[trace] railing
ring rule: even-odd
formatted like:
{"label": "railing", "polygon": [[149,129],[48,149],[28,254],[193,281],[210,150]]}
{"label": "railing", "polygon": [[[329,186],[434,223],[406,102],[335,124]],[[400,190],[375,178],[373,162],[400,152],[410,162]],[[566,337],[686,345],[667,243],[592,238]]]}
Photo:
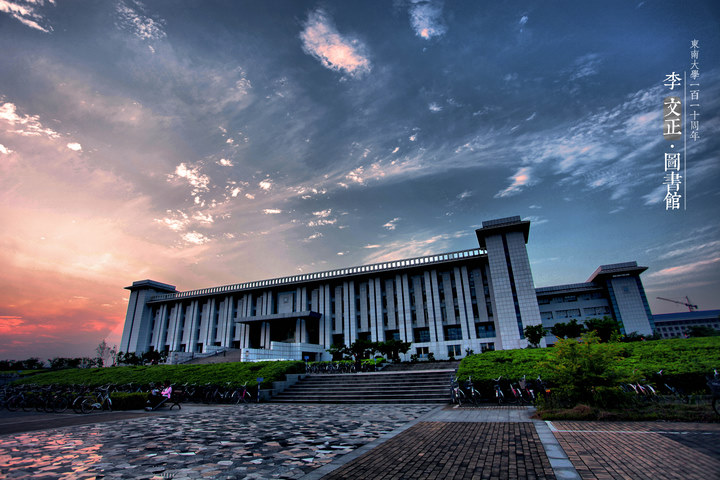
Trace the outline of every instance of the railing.
{"label": "railing", "polygon": [[332,270],[250,282],[168,294],[153,296],[149,301],[154,302],[215,294],[235,292],[245,290],[318,280],[325,280],[340,277],[393,270],[402,268],[440,263],[485,255],[486,251],[481,249],[466,250],[414,258]]}

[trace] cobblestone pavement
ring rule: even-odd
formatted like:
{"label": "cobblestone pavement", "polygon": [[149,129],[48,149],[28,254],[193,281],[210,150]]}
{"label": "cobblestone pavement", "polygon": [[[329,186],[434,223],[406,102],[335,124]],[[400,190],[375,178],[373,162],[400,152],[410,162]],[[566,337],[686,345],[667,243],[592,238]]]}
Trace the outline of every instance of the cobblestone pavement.
{"label": "cobblestone pavement", "polygon": [[547,423],[582,479],[592,480],[599,479],[720,479],[720,424],[710,424],[666,422],[583,422],[556,421]]}
{"label": "cobblestone pavement", "polygon": [[183,408],[182,412],[156,412],[136,418],[57,428],[49,416],[47,430],[0,435],[0,478],[77,479],[196,479],[200,478],[295,479],[475,479],[555,478],[564,479],[701,479],[720,478],[720,424],[656,422],[545,422],[529,418],[533,409],[521,407],[446,408],[429,405],[258,405]]}
{"label": "cobblestone pavement", "polygon": [[436,407],[423,405],[393,406],[377,405],[294,405],[263,404],[205,409],[183,409],[183,414],[148,416],[127,420],[0,436],[0,477],[7,478],[67,479],[116,478],[150,479],[243,478],[253,479],[296,478],[394,430]]}

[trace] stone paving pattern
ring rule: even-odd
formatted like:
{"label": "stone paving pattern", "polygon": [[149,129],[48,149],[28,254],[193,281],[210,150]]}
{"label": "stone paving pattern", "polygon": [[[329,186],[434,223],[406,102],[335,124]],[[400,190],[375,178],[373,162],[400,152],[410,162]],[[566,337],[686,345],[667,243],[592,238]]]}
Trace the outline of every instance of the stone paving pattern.
{"label": "stone paving pattern", "polygon": [[[266,479],[375,478],[379,479],[552,478],[615,479],[720,479],[720,424],[657,422],[544,422],[530,419],[531,407],[446,408],[429,405],[257,405],[183,408],[182,412],[143,414],[140,418],[127,419],[124,413],[77,417],[100,423],[53,428],[63,417],[48,415],[46,430],[0,435],[0,478],[69,479],[167,479],[229,478]],[[3,413],[2,424],[22,419],[31,431],[43,414],[22,418]]]}
{"label": "stone paving pattern", "polygon": [[335,471],[322,478],[327,480],[354,479],[383,480],[421,479],[555,479],[553,471],[532,423],[517,423],[421,422]]}
{"label": "stone paving pattern", "polygon": [[553,421],[552,425],[554,434],[581,478],[589,480],[622,479],[720,479],[720,424],[709,424],[661,422],[583,422]]}
{"label": "stone paving pattern", "polygon": [[283,405],[261,404],[190,411],[184,408],[182,415],[152,416],[127,420],[0,436],[0,477],[5,478],[151,479],[244,478],[252,479],[297,478],[322,465],[406,424],[411,420],[435,408],[427,405],[390,406],[380,405]]}

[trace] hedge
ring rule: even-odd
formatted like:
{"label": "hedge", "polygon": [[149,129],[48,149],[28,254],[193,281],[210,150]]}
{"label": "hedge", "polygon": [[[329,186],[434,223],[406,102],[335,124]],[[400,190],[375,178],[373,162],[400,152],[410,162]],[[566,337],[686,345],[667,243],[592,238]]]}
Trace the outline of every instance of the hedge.
{"label": "hedge", "polygon": [[150,383],[162,383],[167,380],[176,385],[188,384],[201,385],[209,383],[224,385],[239,386],[247,382],[248,386],[256,386],[258,377],[263,377],[262,386],[269,386],[274,381],[282,381],[287,373],[305,373],[305,364],[300,361],[266,361],[264,362],[233,362],[213,364],[134,366],[80,369],[71,369],[42,373],[17,380],[13,383],[21,383],[45,385],[55,384],[64,385],[85,385],[93,387],[111,384],[131,384],[146,385]]}
{"label": "hedge", "polygon": [[[620,348],[621,356],[618,369],[623,379],[630,381],[638,381],[644,378],[648,381],[657,383],[659,379],[657,372],[662,369],[666,379],[683,388],[688,392],[705,392],[705,376],[711,374],[715,368],[720,368],[720,337],[701,337],[703,338],[672,339],[613,344]],[[552,372],[541,364],[550,361],[552,348],[494,351],[464,357],[457,372],[461,381],[470,377],[481,386],[492,389],[493,380],[499,376],[515,381],[524,375],[529,379],[535,379],[540,374],[544,380],[553,383]],[[601,344],[600,348],[608,348],[609,344]]]}

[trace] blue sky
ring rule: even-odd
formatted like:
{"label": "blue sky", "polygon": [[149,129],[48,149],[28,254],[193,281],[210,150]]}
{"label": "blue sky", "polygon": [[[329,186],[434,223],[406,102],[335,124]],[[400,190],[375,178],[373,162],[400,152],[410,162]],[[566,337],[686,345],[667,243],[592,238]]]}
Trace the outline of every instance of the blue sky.
{"label": "blue sky", "polygon": [[[720,250],[718,136],[720,17],[716,2],[483,2],[375,1],[353,2],[281,1],[42,1],[0,0],[0,196],[0,268],[0,357],[89,355],[103,338],[118,344],[127,302],[126,284],[148,277],[186,290],[476,247],[474,231],[485,220],[517,214],[532,221],[528,249],[537,287],[585,281],[598,265],[633,260],[650,268],[642,277],[654,314],[682,310],[682,306],[654,299],[688,297],[703,309],[718,308]],[[665,210],[664,154],[673,151],[662,135],[662,98],[680,91],[663,86],[667,74],[690,71],[691,40],[699,40],[699,139],[687,139],[687,171],[683,170],[683,209]]]}

